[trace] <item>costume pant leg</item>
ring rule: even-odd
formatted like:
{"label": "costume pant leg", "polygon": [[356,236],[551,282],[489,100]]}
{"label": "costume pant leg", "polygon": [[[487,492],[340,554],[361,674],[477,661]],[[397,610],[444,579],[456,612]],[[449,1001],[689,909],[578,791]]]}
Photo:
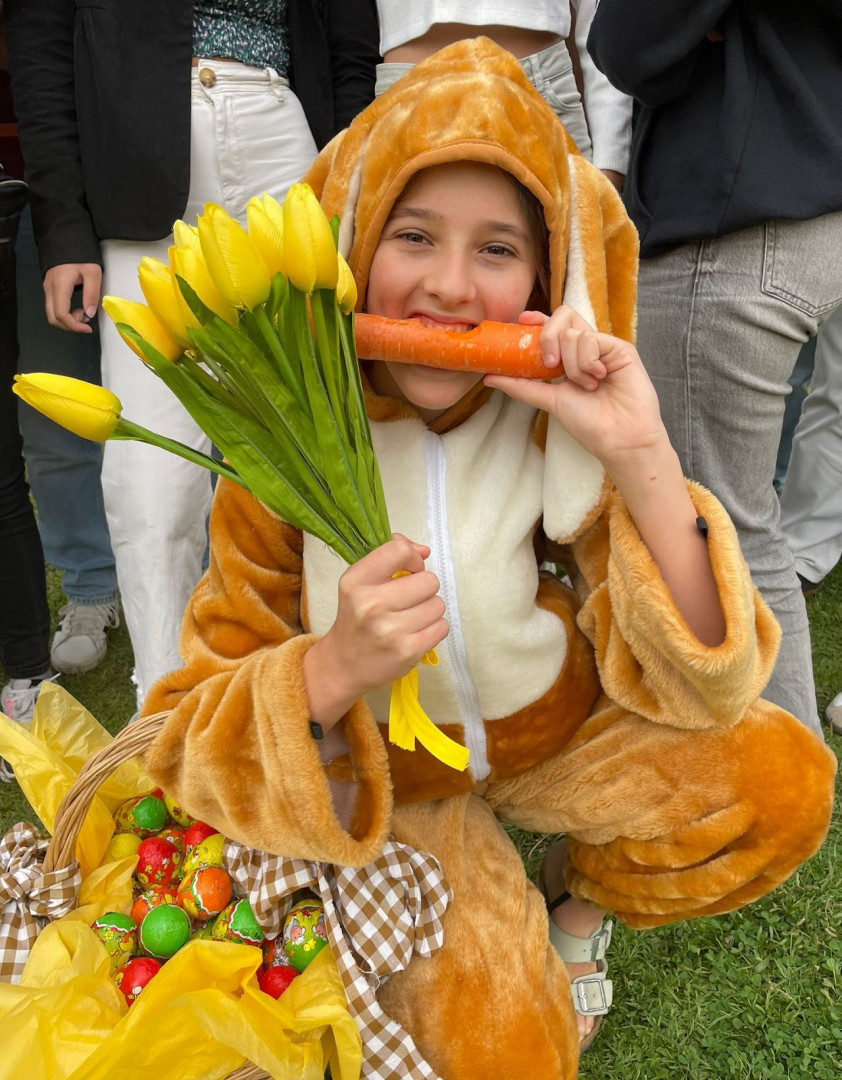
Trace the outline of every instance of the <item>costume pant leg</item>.
{"label": "costume pant leg", "polygon": [[[178,639],[185,604],[200,576],[207,542],[206,522],[211,498],[211,478],[206,470],[151,446],[130,442],[108,442],[105,447],[103,487],[124,612],[133,647],[139,707],[154,680],[181,666]],[[317,151],[300,104],[286,82],[270,70],[259,70],[231,61],[208,61],[193,70],[191,122],[191,182],[184,219],[193,225],[207,202],[216,202],[244,224],[248,199],[266,191],[279,199],[303,175]],[[101,317],[103,382],[121,398],[126,418],[208,453],[211,444],[176,398],[124,345],[110,319]],[[104,293],[142,301],[136,270],[143,255],[166,259],[172,237],[153,242],[105,240],[102,246],[105,273]]]}
{"label": "costume pant leg", "polygon": [[614,913],[636,929],[735,909],[771,891],[819,848],[826,834],[832,808],[836,759],[821,739],[779,708],[759,699],[733,727],[684,731],[648,722],[605,700],[563,753],[519,777],[490,785],[485,798],[500,818],[532,831],[568,833],[568,887],[574,894]]}
{"label": "costume pant leg", "polygon": [[721,500],[733,520],[754,581],[780,623],[783,635],[778,661],[764,695],[818,731],[808,621],[792,555],[779,524],[780,507],[772,485],[788,381],[803,343],[839,304],[842,293],[842,212],[807,221],[773,221],[711,240],[689,243],[664,254],[641,260],[639,284],[638,348],[658,393],[663,417],[686,474],[705,485]]}
{"label": "costume pant leg", "polygon": [[437,801],[398,806],[393,813],[393,832],[396,840],[436,854],[455,896],[444,917],[444,946],[428,959],[416,958],[406,970],[392,977],[377,992],[382,1007],[412,1034],[421,1052],[444,1080],[572,1080],[577,1074],[578,1038],[567,976],[563,964],[548,943],[547,916],[542,897],[527,880],[518,853],[481,798],[472,794]]}
{"label": "costume pant leg", "polygon": [[818,335],[811,390],[804,403],[794,439],[790,467],[781,497],[781,527],[795,558],[797,571],[808,581],[819,582],[833,570],[842,555],[842,305],[822,326]]}

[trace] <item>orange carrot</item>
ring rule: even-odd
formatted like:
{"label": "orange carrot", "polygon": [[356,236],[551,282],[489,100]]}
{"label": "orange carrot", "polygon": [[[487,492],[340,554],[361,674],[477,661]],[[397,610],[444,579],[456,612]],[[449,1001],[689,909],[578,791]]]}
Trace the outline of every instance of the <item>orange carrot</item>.
{"label": "orange carrot", "polygon": [[362,359],[393,361],[440,368],[533,378],[554,378],[564,373],[561,366],[549,370],[545,365],[539,347],[540,326],[486,321],[467,331],[451,331],[425,327],[418,319],[395,320],[359,312],[355,317],[355,334],[358,356]]}

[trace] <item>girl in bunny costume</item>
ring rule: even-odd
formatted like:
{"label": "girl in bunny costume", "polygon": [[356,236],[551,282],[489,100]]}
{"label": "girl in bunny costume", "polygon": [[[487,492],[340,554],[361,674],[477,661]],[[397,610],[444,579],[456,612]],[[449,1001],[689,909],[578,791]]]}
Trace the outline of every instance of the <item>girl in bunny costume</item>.
{"label": "girl in bunny costume", "polygon": [[[374,858],[388,836],[437,856],[455,896],[444,918],[444,946],[382,984],[377,996],[445,1080],[574,1077],[579,1050],[574,1000],[585,1013],[578,1032],[585,1037],[611,997],[601,955],[603,911],[639,928],[733,909],[770,891],[821,845],[830,816],[835,759],[819,739],[784,711],[759,698],[778,646],[778,627],[751,585],[730,521],[712,494],[681,478],[648,380],[633,346],[637,238],[611,185],[577,151],[515,60],[486,39],[456,43],[420,64],[368,108],[322,152],[307,177],[328,213],[341,215],[340,242],[368,311],[460,330],[483,320],[543,322],[542,349],[549,365],[563,362],[567,379],[546,384],[362,361],[369,415],[395,538],[350,568],[322,544],[287,525],[235,485],[219,481],[211,519],[211,565],[189,604],[180,641],[185,666],[157,683],[144,711],[172,710],[145,761],[152,775],[182,804],[229,836],[262,850],[356,867]],[[471,748],[469,769],[457,773],[423,750],[398,750],[386,737],[390,684],[435,646],[440,664],[420,669],[420,703],[445,734]],[[573,897],[549,915],[499,822],[567,835],[565,863],[551,852],[544,877],[550,901],[566,885]],[[540,568],[547,558],[565,566],[573,588]],[[552,925],[576,986],[549,938]],[[314,741],[310,721],[321,723],[327,737]]]}

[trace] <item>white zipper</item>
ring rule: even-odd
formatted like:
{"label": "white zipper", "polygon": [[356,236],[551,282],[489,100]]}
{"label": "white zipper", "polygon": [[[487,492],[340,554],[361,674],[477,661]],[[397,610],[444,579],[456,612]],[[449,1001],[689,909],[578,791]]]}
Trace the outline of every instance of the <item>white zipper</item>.
{"label": "white zipper", "polygon": [[451,668],[466,745],[470,753],[470,769],[475,781],[485,780],[491,770],[488,762],[485,729],[479,706],[477,691],[470,670],[460,618],[447,523],[446,482],[446,455],[440,437],[428,431],[426,435],[427,494],[428,501],[427,512],[432,553],[430,563],[440,582],[440,593],[445,605],[445,617],[449,624],[449,635],[438,649],[444,647]]}

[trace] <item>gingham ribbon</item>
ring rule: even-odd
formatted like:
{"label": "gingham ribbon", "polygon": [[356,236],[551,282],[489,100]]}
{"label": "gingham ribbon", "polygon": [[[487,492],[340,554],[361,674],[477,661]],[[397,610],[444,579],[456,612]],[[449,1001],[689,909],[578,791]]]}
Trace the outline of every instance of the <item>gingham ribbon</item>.
{"label": "gingham ribbon", "polygon": [[443,944],[441,918],[453,896],[436,858],[390,840],[378,858],[359,870],[267,854],[230,841],[223,848],[226,867],[248,897],[256,917],[267,936],[278,935],[298,889],[309,888],[324,902],[328,938],[342,978],[349,1009],[361,1034],[363,1054],[362,1076],[385,1080],[441,1080],[419,1053],[412,1037],[380,1008],[374,993],[381,981],[405,968],[414,954],[429,956]]}
{"label": "gingham ribbon", "polygon": [[0,981],[18,983],[29,953],[39,932],[48,921],[62,916],[74,906],[81,879],[80,868],[75,859],[69,866],[44,874],[42,864],[49,842],[29,823],[18,823],[11,828],[0,841]]}

